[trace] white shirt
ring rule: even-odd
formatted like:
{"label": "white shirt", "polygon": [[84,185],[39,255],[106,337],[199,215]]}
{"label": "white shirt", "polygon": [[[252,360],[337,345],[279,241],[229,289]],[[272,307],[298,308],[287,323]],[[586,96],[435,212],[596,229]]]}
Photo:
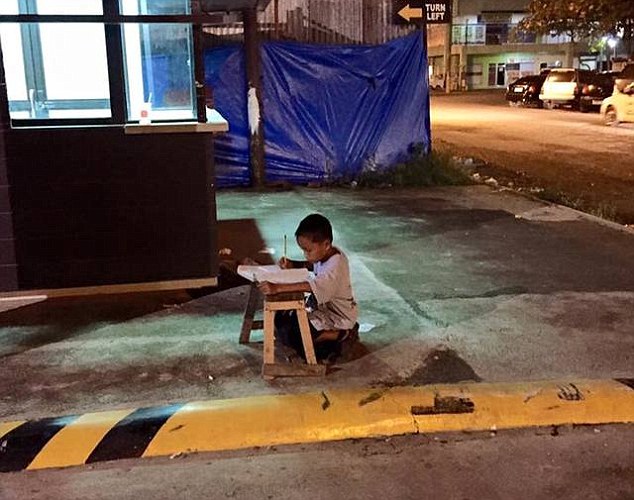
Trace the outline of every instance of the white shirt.
{"label": "white shirt", "polygon": [[309,313],[309,319],[317,330],[340,330],[351,329],[357,321],[358,317],[357,305],[354,299],[351,283],[348,258],[337,249],[338,253],[332,256],[325,262],[318,262],[313,265],[314,278],[308,280],[317,302],[317,308]]}

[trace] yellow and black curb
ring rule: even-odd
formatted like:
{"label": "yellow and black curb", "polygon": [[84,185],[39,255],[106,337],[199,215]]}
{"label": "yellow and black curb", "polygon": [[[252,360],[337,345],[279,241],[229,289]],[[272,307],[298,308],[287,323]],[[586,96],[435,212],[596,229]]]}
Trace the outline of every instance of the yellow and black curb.
{"label": "yellow and black curb", "polygon": [[471,431],[553,425],[627,423],[634,422],[634,379],[558,381],[500,384],[469,383],[431,386],[333,390],[295,395],[277,395],[181,404],[150,408],[104,412],[27,421],[0,423],[0,472],[72,466],[125,458],[167,456],[182,453],[225,450],[265,446],[405,434],[457,431]]}

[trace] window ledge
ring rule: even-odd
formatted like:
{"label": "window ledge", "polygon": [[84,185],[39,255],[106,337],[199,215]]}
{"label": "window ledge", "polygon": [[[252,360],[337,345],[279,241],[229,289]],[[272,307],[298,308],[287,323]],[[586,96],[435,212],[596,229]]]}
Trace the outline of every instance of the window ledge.
{"label": "window ledge", "polygon": [[206,123],[190,122],[151,123],[147,125],[129,124],[124,127],[125,134],[137,135],[144,134],[162,134],[185,133],[218,133],[227,132],[229,128],[228,122],[215,110],[211,110],[208,114],[208,120]]}

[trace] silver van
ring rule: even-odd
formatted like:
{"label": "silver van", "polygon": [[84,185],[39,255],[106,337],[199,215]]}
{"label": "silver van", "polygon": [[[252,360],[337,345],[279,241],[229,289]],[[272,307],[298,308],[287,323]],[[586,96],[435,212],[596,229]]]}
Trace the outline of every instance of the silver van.
{"label": "silver van", "polygon": [[550,71],[541,89],[539,97],[543,102],[546,108],[551,109],[557,106],[571,106],[576,109],[585,110],[585,99],[582,100],[582,91],[584,87],[593,83],[593,79],[594,73],[588,70],[584,70],[571,68],[557,68]]}

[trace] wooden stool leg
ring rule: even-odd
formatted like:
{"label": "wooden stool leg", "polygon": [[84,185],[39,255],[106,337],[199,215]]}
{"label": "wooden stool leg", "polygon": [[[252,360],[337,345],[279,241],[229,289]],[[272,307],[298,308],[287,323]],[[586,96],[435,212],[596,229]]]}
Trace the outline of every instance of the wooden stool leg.
{"label": "wooden stool leg", "polygon": [[264,365],[270,364],[274,364],[274,343],[275,337],[274,328],[275,330],[274,321],[275,311],[269,310],[265,307],[264,314],[264,335],[263,358]]}
{"label": "wooden stool leg", "polygon": [[256,285],[252,284],[249,289],[249,294],[247,304],[245,311],[239,340],[240,344],[248,344],[250,340],[250,334],[253,327],[255,312],[258,303],[259,293]]}
{"label": "wooden stool leg", "polygon": [[297,310],[297,315],[299,323],[302,340],[306,357],[307,364],[316,365],[317,362],[314,350],[313,341],[311,334],[310,329],[308,318],[305,309],[300,309],[302,310]]}

